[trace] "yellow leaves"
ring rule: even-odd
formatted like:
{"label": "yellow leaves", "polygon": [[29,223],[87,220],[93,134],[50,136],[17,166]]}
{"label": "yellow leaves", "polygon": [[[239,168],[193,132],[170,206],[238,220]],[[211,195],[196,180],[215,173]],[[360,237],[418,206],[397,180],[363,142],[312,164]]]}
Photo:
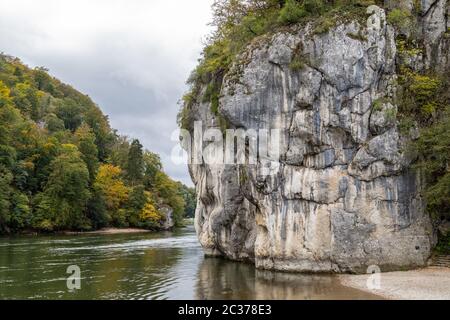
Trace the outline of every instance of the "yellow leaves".
{"label": "yellow leaves", "polygon": [[12,102],[12,100],[10,96],[10,90],[0,79],[0,106],[2,106],[8,104]]}
{"label": "yellow leaves", "polygon": [[66,153],[79,153],[77,146],[73,144],[63,144],[61,147],[63,152]]}
{"label": "yellow leaves", "polygon": [[51,151],[54,150],[55,146],[56,145],[52,142],[47,142],[43,145],[43,149],[47,151]]}
{"label": "yellow leaves", "polygon": [[17,83],[14,88],[15,93],[19,96],[25,96],[27,95],[27,91],[31,89],[31,85],[28,83]]}
{"label": "yellow leaves", "polygon": [[411,91],[414,92],[418,99],[422,102],[426,102],[433,97],[441,84],[439,80],[426,76],[416,74],[413,78],[413,81],[410,87]]}
{"label": "yellow leaves", "polygon": [[159,212],[151,202],[148,202],[144,207],[141,212],[140,217],[140,219],[144,222],[160,223],[163,219],[163,215]]}
{"label": "yellow leaves", "polygon": [[129,192],[129,188],[121,181],[121,175],[122,171],[121,168],[109,164],[105,164],[99,168],[95,183],[95,187],[102,191],[105,197],[106,204],[109,210],[115,211],[119,209],[128,199]]}
{"label": "yellow leaves", "polygon": [[106,164],[101,166],[98,173],[97,180],[103,181],[108,180],[114,179],[120,177],[122,170],[120,167],[118,167],[108,164]]}
{"label": "yellow leaves", "polygon": [[21,166],[23,168],[30,171],[35,169],[35,164],[33,162],[29,161],[24,161]]}
{"label": "yellow leaves", "polygon": [[40,99],[44,98],[45,97],[49,97],[49,95],[47,93],[40,90],[38,91],[37,92],[37,98]]}

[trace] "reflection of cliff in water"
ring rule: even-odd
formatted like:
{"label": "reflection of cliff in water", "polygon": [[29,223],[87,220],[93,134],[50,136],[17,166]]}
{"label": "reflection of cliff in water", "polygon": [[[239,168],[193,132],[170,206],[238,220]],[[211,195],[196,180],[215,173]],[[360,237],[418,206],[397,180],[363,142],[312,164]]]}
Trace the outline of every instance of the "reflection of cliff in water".
{"label": "reflection of cliff in water", "polygon": [[230,262],[222,259],[208,258],[201,263],[199,270],[196,298],[200,300],[230,299],[239,300],[255,299],[260,300],[284,300],[355,299],[376,299],[379,297],[356,290],[342,286],[337,277],[329,275],[304,275],[255,270],[254,266],[243,264]]}

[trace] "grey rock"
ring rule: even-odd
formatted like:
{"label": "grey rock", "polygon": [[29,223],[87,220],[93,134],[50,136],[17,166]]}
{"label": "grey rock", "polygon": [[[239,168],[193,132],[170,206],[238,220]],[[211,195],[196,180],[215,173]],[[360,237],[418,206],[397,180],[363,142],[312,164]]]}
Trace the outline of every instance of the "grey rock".
{"label": "grey rock", "polygon": [[[281,133],[281,159],[278,164],[262,156],[256,165],[190,165],[190,171],[197,188],[198,202],[195,226],[206,255],[221,256],[238,261],[249,261],[261,269],[303,272],[366,272],[368,266],[377,265],[386,270],[425,266],[434,244],[433,228],[420,196],[421,188],[420,180],[409,169],[409,163],[403,153],[402,140],[395,121],[389,116],[397,107],[391,103],[384,104],[380,110],[373,110],[374,101],[382,97],[395,98],[396,64],[395,30],[386,24],[386,11],[371,5],[367,24],[361,26],[356,22],[342,23],[323,35],[314,34],[310,25],[298,27],[297,31],[277,33],[253,43],[241,57],[246,63],[238,61],[224,81],[219,110],[231,128],[252,129],[279,129]],[[435,3],[423,19],[424,30],[430,33],[429,48],[442,45],[442,5]],[[219,126],[208,104],[198,104],[193,111],[195,118],[203,121],[205,129]],[[310,60],[302,70],[293,71],[289,67],[293,52],[299,43]],[[443,59],[438,50],[429,50],[425,60]],[[355,40],[347,35],[361,30],[368,40]]]}
{"label": "grey rock", "polygon": [[397,108],[390,103],[386,103],[382,105],[381,110],[374,110],[371,115],[370,120],[370,130],[373,135],[378,135],[382,134],[386,131],[394,127],[396,123],[397,112]]}

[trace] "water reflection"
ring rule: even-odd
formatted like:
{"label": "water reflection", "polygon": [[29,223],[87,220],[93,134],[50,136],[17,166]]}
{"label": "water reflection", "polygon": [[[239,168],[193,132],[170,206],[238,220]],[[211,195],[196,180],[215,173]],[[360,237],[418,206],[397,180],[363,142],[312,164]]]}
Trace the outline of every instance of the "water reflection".
{"label": "water reflection", "polygon": [[336,276],[320,275],[302,275],[256,270],[253,266],[244,264],[238,264],[219,259],[209,258],[204,260],[200,266],[196,294],[196,298],[202,300],[228,299],[237,300],[297,300],[360,299],[377,299],[378,297],[356,290],[341,286]]}

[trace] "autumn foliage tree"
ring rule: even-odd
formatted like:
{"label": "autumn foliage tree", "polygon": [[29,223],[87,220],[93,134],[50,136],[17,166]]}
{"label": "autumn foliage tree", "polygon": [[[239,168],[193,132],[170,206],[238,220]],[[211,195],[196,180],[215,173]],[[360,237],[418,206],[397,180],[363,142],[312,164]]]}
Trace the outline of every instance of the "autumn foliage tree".
{"label": "autumn foliage tree", "polygon": [[123,206],[128,200],[130,190],[121,179],[122,169],[109,164],[105,164],[100,167],[95,181],[94,188],[100,191],[104,197],[107,210],[110,216],[110,220],[113,225],[121,227],[126,225],[126,214]]}

